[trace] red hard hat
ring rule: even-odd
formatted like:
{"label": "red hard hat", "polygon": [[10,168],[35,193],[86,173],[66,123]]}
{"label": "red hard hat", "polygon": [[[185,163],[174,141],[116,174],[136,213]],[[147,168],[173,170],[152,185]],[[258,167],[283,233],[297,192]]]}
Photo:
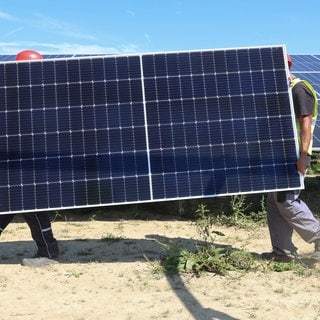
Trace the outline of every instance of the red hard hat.
{"label": "red hard hat", "polygon": [[34,50],[24,50],[20,52],[16,55],[16,60],[36,60],[43,59],[42,55],[38,52]]}
{"label": "red hard hat", "polygon": [[292,60],[289,54],[287,54],[287,59],[289,68],[290,68],[294,65],[293,64]]}

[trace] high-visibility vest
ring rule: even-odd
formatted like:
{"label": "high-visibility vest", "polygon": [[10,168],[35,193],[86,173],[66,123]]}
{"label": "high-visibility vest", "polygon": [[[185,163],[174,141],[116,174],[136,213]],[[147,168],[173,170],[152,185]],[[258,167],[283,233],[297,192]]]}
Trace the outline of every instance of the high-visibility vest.
{"label": "high-visibility vest", "polygon": [[[299,79],[300,78],[296,78],[291,81],[290,85],[291,89],[299,82],[303,82],[310,91],[312,94],[314,98],[314,106],[312,118],[311,135],[311,139],[310,144],[308,150],[308,154],[311,155],[312,153],[313,138],[313,134],[317,117],[318,113],[318,101],[316,92],[312,86],[308,81]],[[300,134],[300,124],[298,118],[296,118],[296,125],[299,142],[299,146],[301,147]]]}

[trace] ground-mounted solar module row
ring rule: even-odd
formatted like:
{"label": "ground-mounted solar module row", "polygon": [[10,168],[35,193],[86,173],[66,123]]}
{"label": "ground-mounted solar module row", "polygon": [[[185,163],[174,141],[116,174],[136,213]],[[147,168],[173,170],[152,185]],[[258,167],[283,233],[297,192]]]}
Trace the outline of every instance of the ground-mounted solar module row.
{"label": "ground-mounted solar module row", "polygon": [[295,169],[297,153],[292,108],[288,92],[287,75],[284,56],[284,46],[271,47],[158,53],[137,55],[84,57],[0,64],[0,98],[3,102],[0,111],[0,213],[45,210],[204,197],[300,188],[301,180]]}
{"label": "ground-mounted solar module row", "polygon": [[[316,73],[300,72],[294,72],[295,76],[300,77],[298,78],[304,79],[310,82],[313,86],[317,93],[318,97],[318,101],[319,103],[320,95],[320,72]],[[315,126],[313,138],[313,150],[315,151],[319,151],[320,149],[320,123],[319,116]],[[319,104],[319,108],[320,108],[320,102]],[[320,113],[318,109],[318,111],[319,115]],[[319,64],[320,66],[320,61]]]}
{"label": "ground-mounted solar module row", "polygon": [[[297,77],[304,79],[310,82],[313,86],[317,93],[318,99],[319,101],[320,97],[320,55],[309,55],[303,54],[305,55],[292,55],[293,65],[292,73]],[[314,134],[313,150],[318,151],[320,150],[320,123],[319,118],[316,124]],[[320,103],[319,106],[320,109]]]}
{"label": "ground-mounted solar module row", "polygon": [[[56,59],[67,58],[78,57],[91,56],[95,56],[97,55],[89,54],[44,54],[42,55],[44,59]],[[0,62],[6,62],[15,61],[16,59],[16,55],[9,54],[7,55],[1,55],[0,53]]]}

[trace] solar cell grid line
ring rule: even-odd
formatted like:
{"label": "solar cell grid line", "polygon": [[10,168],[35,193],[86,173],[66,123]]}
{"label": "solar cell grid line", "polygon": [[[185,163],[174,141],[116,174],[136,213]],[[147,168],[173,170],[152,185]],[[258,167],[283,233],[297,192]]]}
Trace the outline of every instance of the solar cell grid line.
{"label": "solar cell grid line", "polygon": [[37,61],[0,63],[0,96],[3,102],[0,111],[0,147],[0,213],[35,211],[194,198],[301,188],[302,182],[295,169],[297,151],[291,102],[288,90],[284,46],[169,52],[125,55],[70,57]]}

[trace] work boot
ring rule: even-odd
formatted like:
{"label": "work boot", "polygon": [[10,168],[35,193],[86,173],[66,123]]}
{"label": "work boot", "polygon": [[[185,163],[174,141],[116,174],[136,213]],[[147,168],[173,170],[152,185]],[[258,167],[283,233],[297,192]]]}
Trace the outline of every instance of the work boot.
{"label": "work boot", "polygon": [[58,261],[56,260],[45,257],[35,257],[31,258],[25,258],[23,259],[21,264],[24,266],[35,267],[42,267],[54,264],[58,264]]}
{"label": "work boot", "polygon": [[298,259],[296,254],[279,254],[273,251],[274,252],[265,252],[260,255],[260,258],[263,260],[271,260],[277,262],[281,262],[285,263],[294,262]]}
{"label": "work boot", "polygon": [[320,239],[319,239],[315,241],[315,250],[311,257],[314,261],[319,262],[320,262]]}

